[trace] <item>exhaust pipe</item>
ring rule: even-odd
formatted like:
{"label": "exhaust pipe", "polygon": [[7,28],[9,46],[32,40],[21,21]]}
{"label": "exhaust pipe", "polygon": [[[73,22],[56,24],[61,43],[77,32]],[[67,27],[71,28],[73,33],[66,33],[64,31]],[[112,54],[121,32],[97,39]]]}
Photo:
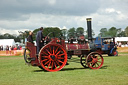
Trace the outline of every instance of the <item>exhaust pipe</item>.
{"label": "exhaust pipe", "polygon": [[91,22],[91,18],[86,18],[87,22],[87,27],[88,37],[88,41],[92,42],[92,33]]}

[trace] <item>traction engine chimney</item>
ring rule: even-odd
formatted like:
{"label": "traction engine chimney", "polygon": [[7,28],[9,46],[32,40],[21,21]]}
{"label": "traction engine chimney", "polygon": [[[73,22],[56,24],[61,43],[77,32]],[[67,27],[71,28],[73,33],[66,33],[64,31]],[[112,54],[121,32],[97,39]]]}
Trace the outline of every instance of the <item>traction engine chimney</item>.
{"label": "traction engine chimney", "polygon": [[92,42],[92,33],[91,22],[91,18],[86,18],[87,22],[87,26],[88,38],[89,42]]}

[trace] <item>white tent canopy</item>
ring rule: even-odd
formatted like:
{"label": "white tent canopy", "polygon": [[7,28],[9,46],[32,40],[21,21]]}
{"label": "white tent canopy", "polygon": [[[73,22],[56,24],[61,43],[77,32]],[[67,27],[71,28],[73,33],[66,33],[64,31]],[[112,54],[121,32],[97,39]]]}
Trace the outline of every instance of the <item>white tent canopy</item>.
{"label": "white tent canopy", "polygon": [[8,45],[8,46],[12,46],[16,44],[15,43],[14,39],[0,39],[0,46],[3,45],[4,47]]}
{"label": "white tent canopy", "polygon": [[128,37],[115,37],[115,42],[119,41],[117,42],[123,42],[124,41],[128,42]]}

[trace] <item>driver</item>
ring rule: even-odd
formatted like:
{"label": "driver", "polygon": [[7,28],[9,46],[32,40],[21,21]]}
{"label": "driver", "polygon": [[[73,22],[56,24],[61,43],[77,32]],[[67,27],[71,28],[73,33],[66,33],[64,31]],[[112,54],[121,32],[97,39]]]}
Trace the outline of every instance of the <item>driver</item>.
{"label": "driver", "polygon": [[43,31],[43,27],[41,27],[39,31],[37,33],[36,37],[37,49],[37,54],[39,54],[40,49],[44,46],[44,42]]}

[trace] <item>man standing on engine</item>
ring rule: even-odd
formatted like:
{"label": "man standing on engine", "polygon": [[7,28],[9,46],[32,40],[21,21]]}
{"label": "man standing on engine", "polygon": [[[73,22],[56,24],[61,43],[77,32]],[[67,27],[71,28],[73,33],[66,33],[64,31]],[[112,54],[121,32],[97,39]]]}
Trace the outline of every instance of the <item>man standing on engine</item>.
{"label": "man standing on engine", "polygon": [[39,31],[37,33],[36,38],[37,50],[37,54],[39,54],[40,49],[44,46],[44,42],[43,31],[43,27],[41,27]]}

